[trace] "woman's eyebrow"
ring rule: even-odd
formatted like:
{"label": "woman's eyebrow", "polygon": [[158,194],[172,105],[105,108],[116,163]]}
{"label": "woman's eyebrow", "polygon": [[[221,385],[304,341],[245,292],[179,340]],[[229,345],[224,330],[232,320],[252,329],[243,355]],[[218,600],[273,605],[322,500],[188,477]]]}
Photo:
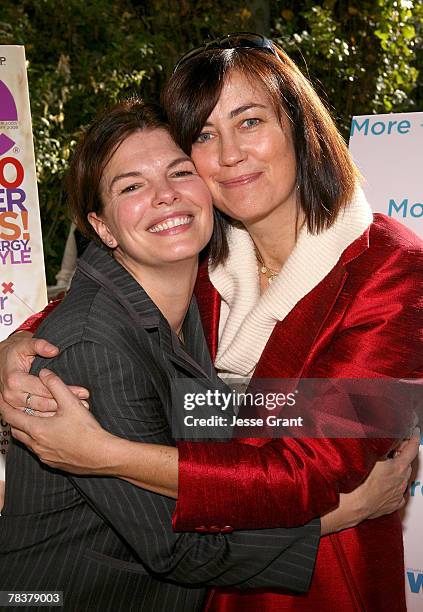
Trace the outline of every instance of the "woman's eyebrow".
{"label": "woman's eyebrow", "polygon": [[265,105],[257,103],[252,103],[244,105],[243,105],[233,110],[229,113],[229,118],[233,118],[243,113],[244,112],[253,108],[260,108],[265,109],[266,107]]}
{"label": "woman's eyebrow", "polygon": [[[232,119],[236,117],[246,111],[252,109],[256,108],[265,109],[267,108],[267,106],[262,104],[256,103],[250,103],[246,104],[236,108],[229,113],[228,116],[229,119]],[[211,126],[212,122],[208,121],[204,124],[205,128],[207,126]]]}
{"label": "woman's eyebrow", "polygon": [[[109,186],[109,193],[113,189],[114,184],[123,179],[130,178],[138,178],[142,176],[142,173],[138,171],[131,171],[124,173],[114,176]],[[167,169],[170,169],[179,164],[185,162],[192,162],[191,158],[187,156],[182,156],[173,160],[168,164]]]}
{"label": "woman's eyebrow", "polygon": [[141,176],[142,176],[140,172],[136,171],[131,171],[129,172],[120,174],[115,176],[112,180],[109,186],[109,194],[112,190],[113,185],[120,180],[127,178],[137,178]]}
{"label": "woman's eyebrow", "polygon": [[191,158],[188,156],[182,156],[180,157],[175,159],[170,162],[167,167],[168,170],[181,163],[186,162],[192,162]]}

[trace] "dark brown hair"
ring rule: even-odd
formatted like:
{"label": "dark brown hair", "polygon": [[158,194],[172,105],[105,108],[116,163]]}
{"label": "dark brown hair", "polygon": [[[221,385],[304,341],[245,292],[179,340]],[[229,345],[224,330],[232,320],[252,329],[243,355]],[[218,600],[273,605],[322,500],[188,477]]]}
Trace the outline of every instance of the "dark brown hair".
{"label": "dark brown hair", "polygon": [[[207,50],[186,60],[175,72],[168,82],[163,93],[163,102],[172,136],[185,152],[190,154],[192,145],[198,137],[207,119],[218,101],[226,78],[234,71],[239,71],[254,85],[260,83],[268,96],[279,119],[285,114],[290,121],[296,158],[298,197],[305,215],[308,231],[318,233],[332,224],[340,211],[351,199],[359,174],[351,158],[347,148],[330,115],[310,83],[290,58],[281,50],[277,49],[277,56],[262,49],[237,48]],[[211,260],[215,264],[224,261],[228,253],[226,230],[231,220],[217,210],[215,217],[215,227],[210,249]]]}
{"label": "dark brown hair", "polygon": [[68,202],[72,216],[78,228],[84,236],[101,242],[86,216],[91,212],[102,213],[103,205],[100,194],[100,183],[104,169],[119,146],[125,138],[138,131],[160,128],[168,129],[163,117],[162,112],[158,106],[143,103],[141,99],[134,97],[117,104],[104,112],[95,119],[79,142],[70,165],[67,181]]}

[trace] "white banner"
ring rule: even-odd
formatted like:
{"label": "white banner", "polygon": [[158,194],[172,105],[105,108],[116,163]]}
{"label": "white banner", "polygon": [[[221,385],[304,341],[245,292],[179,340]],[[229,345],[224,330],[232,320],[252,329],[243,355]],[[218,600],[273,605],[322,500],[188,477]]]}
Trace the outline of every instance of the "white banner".
{"label": "white banner", "polygon": [[[368,199],[374,211],[383,213],[403,223],[423,238],[423,196],[421,179],[423,168],[423,112],[394,114],[357,116],[352,120],[349,148],[365,180],[364,189]],[[421,445],[419,459],[410,488],[410,497],[404,515],[405,571],[408,612],[421,612],[423,608],[423,552],[421,544],[423,540],[423,449]]]}
{"label": "white banner", "polygon": [[[24,47],[20,46],[0,46],[0,270],[0,340],[4,339],[26,319],[32,314],[43,309],[47,302],[41,229],[28,88]],[[3,421],[0,427],[1,440],[0,453],[0,480],[4,478],[4,459],[8,441]]]}
{"label": "white banner", "polygon": [[352,121],[349,147],[354,159],[365,179],[364,190],[374,211],[383,213],[405,224],[417,234],[423,237],[423,198],[421,177],[423,166],[423,112],[397,114],[356,116]]}

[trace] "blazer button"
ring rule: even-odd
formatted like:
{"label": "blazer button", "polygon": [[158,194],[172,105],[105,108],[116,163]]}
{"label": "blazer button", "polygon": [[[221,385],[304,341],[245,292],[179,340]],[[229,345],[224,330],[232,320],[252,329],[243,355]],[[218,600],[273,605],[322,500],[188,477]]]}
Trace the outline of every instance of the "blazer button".
{"label": "blazer button", "polygon": [[209,529],[209,533],[220,533],[221,531],[221,530],[218,526],[214,525],[211,525]]}
{"label": "blazer button", "polygon": [[207,526],[201,525],[203,526],[196,527],[195,530],[196,532],[201,533],[206,533],[208,531],[206,527]]}
{"label": "blazer button", "polygon": [[234,528],[230,526],[225,526],[221,529],[221,533],[232,533],[234,530]]}

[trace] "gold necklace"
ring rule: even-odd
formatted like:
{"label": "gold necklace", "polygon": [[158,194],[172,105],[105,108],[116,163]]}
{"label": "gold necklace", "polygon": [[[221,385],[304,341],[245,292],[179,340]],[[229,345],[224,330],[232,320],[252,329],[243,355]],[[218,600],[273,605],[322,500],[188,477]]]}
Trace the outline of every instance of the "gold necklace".
{"label": "gold necklace", "polygon": [[265,276],[269,284],[271,284],[278,275],[280,271],[276,271],[270,268],[265,264],[263,259],[257,248],[255,246],[255,253],[257,261],[259,264],[259,269],[261,273]]}

